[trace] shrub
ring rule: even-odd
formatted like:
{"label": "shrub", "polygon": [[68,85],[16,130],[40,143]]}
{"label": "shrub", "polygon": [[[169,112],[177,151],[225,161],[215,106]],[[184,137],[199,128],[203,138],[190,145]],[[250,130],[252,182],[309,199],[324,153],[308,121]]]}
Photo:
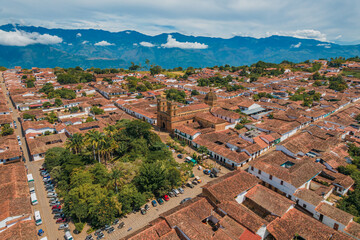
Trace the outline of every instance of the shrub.
{"label": "shrub", "polygon": [[[83,229],[85,225],[85,223],[79,222],[78,222],[73,225],[75,225],[75,229],[80,233]],[[88,232],[91,228],[87,231]]]}

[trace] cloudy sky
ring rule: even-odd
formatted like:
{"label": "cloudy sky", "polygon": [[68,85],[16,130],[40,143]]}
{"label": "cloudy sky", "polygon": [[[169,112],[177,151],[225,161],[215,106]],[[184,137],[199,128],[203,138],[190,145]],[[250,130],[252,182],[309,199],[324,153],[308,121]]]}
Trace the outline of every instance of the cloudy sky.
{"label": "cloudy sky", "polygon": [[324,41],[341,41],[348,42],[360,40],[360,0],[237,0],[130,0],[126,1],[118,0],[0,0],[0,24],[15,23],[55,28],[92,28],[112,31],[135,30],[147,34],[153,35],[165,32],[180,32],[185,34],[222,37],[226,38],[238,35],[242,36],[263,37],[274,35],[285,35],[303,38],[312,38]]}

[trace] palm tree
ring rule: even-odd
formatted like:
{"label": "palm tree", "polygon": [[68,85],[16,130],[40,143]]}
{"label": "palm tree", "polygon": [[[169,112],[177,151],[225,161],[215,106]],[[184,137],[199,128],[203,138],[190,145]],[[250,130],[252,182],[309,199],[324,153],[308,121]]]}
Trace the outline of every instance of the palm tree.
{"label": "palm tree", "polygon": [[111,176],[110,174],[111,178],[115,181],[114,182],[116,193],[118,193],[118,190],[117,181],[121,176],[122,174],[120,170],[115,168],[113,168],[111,172]]}
{"label": "palm tree", "polygon": [[72,151],[76,154],[80,153],[84,145],[84,140],[82,135],[77,133],[74,133],[71,138],[68,138],[65,144],[66,148]]}
{"label": "palm tree", "polygon": [[90,130],[90,131],[86,133],[85,138],[87,143],[92,146],[93,152],[94,160],[96,160],[96,152],[97,152],[99,164],[101,162],[100,155],[100,150],[99,152],[100,145],[104,143],[104,141],[103,134],[98,131],[94,130]]}

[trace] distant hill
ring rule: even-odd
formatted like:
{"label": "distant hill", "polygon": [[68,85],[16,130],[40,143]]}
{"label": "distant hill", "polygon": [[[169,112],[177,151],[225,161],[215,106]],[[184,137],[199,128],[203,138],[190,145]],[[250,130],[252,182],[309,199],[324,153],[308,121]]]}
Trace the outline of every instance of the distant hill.
{"label": "distant hill", "polygon": [[[80,66],[86,68],[94,66],[102,68],[109,67],[121,67],[126,68],[130,66],[130,62],[140,63],[145,67],[145,60],[149,59],[151,63],[160,65],[165,68],[184,67],[202,67],[228,64],[236,66],[255,63],[259,60],[278,63],[284,60],[298,62],[310,59],[328,58],[337,56],[350,57],[360,55],[360,45],[341,45],[314,40],[280,36],[273,36],[259,39],[248,37],[241,37],[237,36],[229,39],[206,37],[187,36],[179,33],[165,33],[154,36],[147,35],[134,31],[109,32],[101,30],[87,29],[74,30],[64,29],[51,29],[29,26],[16,26],[17,30],[33,33],[55,35],[63,39],[61,43],[48,45],[40,44],[27,45],[23,47],[0,45],[0,66],[11,67],[18,65],[27,68],[34,66],[45,67],[69,67]],[[8,32],[16,30],[12,24],[0,26],[0,30]]]}

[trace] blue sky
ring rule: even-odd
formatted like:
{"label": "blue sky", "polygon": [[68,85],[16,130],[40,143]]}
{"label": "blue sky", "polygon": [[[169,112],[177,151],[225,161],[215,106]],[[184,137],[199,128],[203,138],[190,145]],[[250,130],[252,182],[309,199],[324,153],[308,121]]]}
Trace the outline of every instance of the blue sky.
{"label": "blue sky", "polygon": [[164,32],[180,32],[185,34],[222,37],[227,38],[237,35],[241,36],[264,37],[272,35],[282,35],[316,39],[324,41],[337,41],[350,42],[360,40],[360,0],[354,0],[220,0],[131,0],[127,1],[117,0],[0,0],[0,24],[16,23],[54,28],[92,28],[112,31],[135,30],[147,34],[155,35]]}

